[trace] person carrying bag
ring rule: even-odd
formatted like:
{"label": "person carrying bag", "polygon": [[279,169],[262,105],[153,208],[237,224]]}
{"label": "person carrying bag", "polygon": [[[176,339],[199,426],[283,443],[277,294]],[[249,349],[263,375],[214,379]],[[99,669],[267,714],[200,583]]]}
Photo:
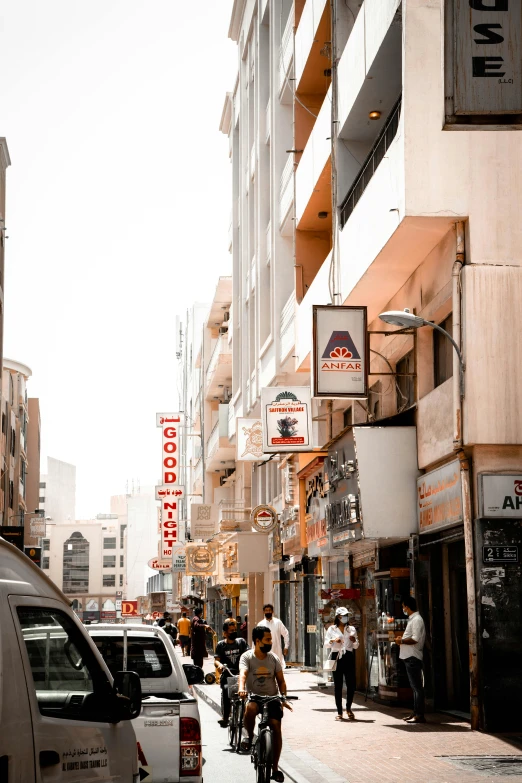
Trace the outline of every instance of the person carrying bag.
{"label": "person carrying bag", "polygon": [[325,637],[325,647],[330,651],[323,670],[332,672],[334,681],[337,712],[336,720],[343,721],[342,696],[343,683],[346,682],[346,715],[349,720],[356,720],[351,708],[355,691],[355,651],[359,645],[356,629],[349,622],[352,613],[344,607],[336,608],[334,624],[327,631]]}

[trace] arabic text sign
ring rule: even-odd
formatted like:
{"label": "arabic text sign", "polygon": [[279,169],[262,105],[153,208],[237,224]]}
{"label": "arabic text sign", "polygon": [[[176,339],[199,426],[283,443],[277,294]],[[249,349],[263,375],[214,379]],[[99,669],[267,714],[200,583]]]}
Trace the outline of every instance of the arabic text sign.
{"label": "arabic text sign", "polygon": [[218,520],[218,504],[213,504],[191,503],[191,522],[190,526],[191,532],[191,538],[194,540],[206,540],[212,536],[217,532]]}
{"label": "arabic text sign", "polygon": [[178,484],[179,452],[179,443],[180,429],[182,425],[182,417],[180,413],[158,413],[156,416],[156,422],[157,426],[162,428],[162,462],[161,485]]}
{"label": "arabic text sign", "polygon": [[368,389],[367,307],[313,305],[313,365],[312,372],[314,397],[339,398],[367,398]]}
{"label": "arabic text sign", "polygon": [[172,566],[172,570],[175,572],[186,572],[186,557],[185,552],[179,551],[174,553],[173,557]]}
{"label": "arabic text sign", "polygon": [[162,486],[156,487],[156,498],[161,501],[160,522],[160,541],[159,556],[160,560],[172,558],[173,550],[179,543],[179,502],[184,496],[184,487],[176,485],[174,486]]}
{"label": "arabic text sign", "polygon": [[505,114],[522,113],[522,50],[521,1],[495,0],[453,0],[454,6],[454,97],[456,114]]}
{"label": "arabic text sign", "polygon": [[203,545],[189,545],[186,547],[187,567],[186,571],[188,575],[212,574],[214,570],[216,562],[216,555],[215,548],[207,543]]}
{"label": "arabic text sign", "polygon": [[312,437],[311,396],[309,387],[268,387],[261,390],[261,404],[263,415],[262,425],[263,429],[263,451],[272,453],[304,451],[309,451],[313,448]]}
{"label": "arabic text sign", "polygon": [[437,529],[447,527],[462,521],[462,493],[460,467],[460,461],[456,460],[435,470],[425,474],[417,479],[417,501],[419,528],[419,533],[425,533]]}
{"label": "arabic text sign", "polygon": [[263,447],[262,420],[251,418],[236,418],[236,461],[263,461],[269,458],[269,455],[263,453]]}
{"label": "arabic text sign", "polygon": [[497,474],[482,474],[480,477],[482,505],[481,516],[488,517],[505,517],[522,518],[522,475],[518,474],[505,475]]}

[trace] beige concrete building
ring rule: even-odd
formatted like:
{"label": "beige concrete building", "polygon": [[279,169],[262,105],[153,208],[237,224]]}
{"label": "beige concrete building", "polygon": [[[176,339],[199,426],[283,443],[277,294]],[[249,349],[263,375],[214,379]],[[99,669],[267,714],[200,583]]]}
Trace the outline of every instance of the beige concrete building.
{"label": "beige concrete building", "polygon": [[[28,508],[26,501],[26,486],[28,465],[27,448],[28,418],[28,401],[26,384],[31,375],[31,371],[26,365],[4,358],[2,381],[2,449],[1,453],[2,463],[1,496],[4,525],[22,526]],[[34,512],[35,508],[28,511]]]}
{"label": "beige concrete building", "polygon": [[[41,422],[39,400],[38,398],[28,398],[27,450],[26,450],[28,463],[27,467],[26,490],[26,503],[28,510],[33,512],[40,509],[40,467],[41,445]],[[32,535],[30,520],[25,522],[24,541],[25,545],[39,546],[40,541],[40,537]]]}

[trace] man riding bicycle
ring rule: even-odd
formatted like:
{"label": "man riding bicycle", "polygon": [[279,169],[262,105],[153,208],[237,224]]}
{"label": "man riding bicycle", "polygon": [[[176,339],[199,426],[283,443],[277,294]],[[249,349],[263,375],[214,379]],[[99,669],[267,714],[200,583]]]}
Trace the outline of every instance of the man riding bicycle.
{"label": "man riding bicycle", "polygon": [[242,655],[248,648],[247,642],[242,638],[238,638],[237,629],[237,622],[233,619],[228,619],[224,622],[223,630],[224,639],[217,644],[214,656],[216,667],[221,674],[220,681],[222,692],[222,717],[218,722],[223,728],[227,728],[230,715],[231,707],[227,683],[230,676],[239,674],[239,661]]}
{"label": "man riding bicycle", "polygon": [[249,751],[252,745],[255,721],[256,716],[262,708],[254,698],[275,696],[280,693],[283,701],[275,700],[271,701],[268,705],[273,738],[273,772],[272,779],[280,783],[284,780],[284,775],[278,768],[282,747],[281,721],[283,716],[282,706],[292,711],[290,704],[286,701],[287,689],[281,663],[278,657],[271,652],[272,644],[271,631],[266,627],[261,625],[255,627],[252,632],[252,649],[244,653],[241,657],[239,665],[239,678],[238,695],[243,699],[251,695],[245,710],[244,724],[249,739],[243,743],[243,749]]}

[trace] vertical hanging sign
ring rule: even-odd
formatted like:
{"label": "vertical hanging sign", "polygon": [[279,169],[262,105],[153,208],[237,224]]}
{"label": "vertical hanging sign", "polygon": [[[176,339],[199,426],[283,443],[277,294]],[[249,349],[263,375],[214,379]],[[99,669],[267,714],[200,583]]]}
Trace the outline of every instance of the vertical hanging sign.
{"label": "vertical hanging sign", "polygon": [[368,366],[367,312],[366,307],[313,305],[313,338],[312,365],[313,397],[334,399],[343,398],[366,398],[368,393]]}
{"label": "vertical hanging sign", "polygon": [[179,449],[180,429],[182,425],[182,415],[178,413],[160,413],[156,415],[156,425],[162,428],[162,453],[161,484],[156,487],[156,499],[161,502],[160,521],[160,540],[159,555],[160,559],[171,558],[176,550],[182,544],[179,527],[179,505],[184,496],[184,487],[178,484],[179,474]]}

